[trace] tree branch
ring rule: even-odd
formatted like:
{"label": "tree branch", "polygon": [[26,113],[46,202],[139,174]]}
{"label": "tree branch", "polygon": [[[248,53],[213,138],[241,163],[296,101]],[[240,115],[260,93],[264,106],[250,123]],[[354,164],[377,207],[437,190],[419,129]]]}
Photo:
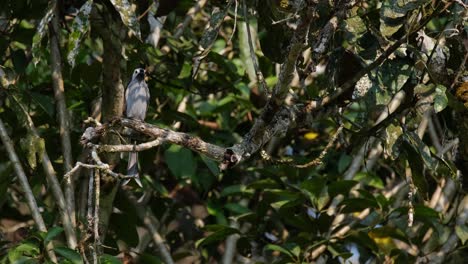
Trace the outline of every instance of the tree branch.
{"label": "tree branch", "polygon": [[[49,26],[50,32],[51,61],[52,67],[52,81],[55,99],[57,103],[57,110],[60,128],[60,136],[64,161],[64,171],[69,171],[72,167],[73,162],[69,126],[69,118],[66,104],[64,88],[64,83],[62,75],[62,68],[61,63],[62,61],[60,51],[60,35],[58,3],[60,2],[58,1],[54,8],[54,14]],[[72,228],[76,227],[75,197],[74,192],[75,188],[73,179],[69,177],[69,180],[65,181],[65,191],[66,207],[71,220]]]}
{"label": "tree branch", "polygon": [[[43,232],[47,232],[47,229],[33,194],[26,175],[22,167],[19,159],[14,149],[12,141],[8,135],[6,128],[2,120],[0,118],[0,137],[2,142],[5,147],[8,154],[9,158],[12,163],[21,185],[25,194],[26,200],[28,204],[29,209],[31,210],[31,214],[38,229]],[[53,250],[53,246],[52,242],[47,244],[47,253],[51,260],[55,263],[57,263],[57,259]]]}
{"label": "tree branch", "polygon": [[139,218],[140,218],[145,225],[148,230],[151,234],[152,238],[158,249],[161,257],[164,263],[171,264],[175,263],[171,256],[170,252],[167,246],[166,246],[163,238],[157,229],[158,221],[151,211],[152,210],[148,207],[145,208],[139,204],[137,200],[131,193],[124,191],[125,194],[135,209]]}
{"label": "tree branch", "polygon": [[[71,220],[66,204],[65,199],[54,169],[51,162],[49,157],[46,151],[44,150],[41,156],[41,162],[45,172],[49,186],[60,210],[61,217],[63,224],[68,246],[73,249],[75,249],[77,245],[75,230],[72,224]],[[41,138],[31,118],[26,110],[20,102],[13,96],[11,96],[26,119],[26,125],[31,133],[36,137]]]}

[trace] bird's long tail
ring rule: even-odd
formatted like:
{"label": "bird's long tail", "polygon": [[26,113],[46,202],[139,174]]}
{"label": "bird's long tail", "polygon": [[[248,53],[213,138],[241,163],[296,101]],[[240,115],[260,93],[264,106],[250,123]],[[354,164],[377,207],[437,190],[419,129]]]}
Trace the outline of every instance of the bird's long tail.
{"label": "bird's long tail", "polygon": [[[129,155],[128,159],[127,174],[130,175],[137,175],[132,179],[135,179],[136,183],[141,187],[142,187],[142,184],[140,180],[138,169],[138,152],[130,152]],[[133,178],[128,178],[130,179],[126,179],[123,183],[123,185],[125,185]]]}

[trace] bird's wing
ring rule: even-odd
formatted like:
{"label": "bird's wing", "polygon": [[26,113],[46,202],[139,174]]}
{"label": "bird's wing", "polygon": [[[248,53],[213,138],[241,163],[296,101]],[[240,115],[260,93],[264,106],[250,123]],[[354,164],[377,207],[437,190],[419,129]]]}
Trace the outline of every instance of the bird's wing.
{"label": "bird's wing", "polygon": [[150,94],[148,86],[146,82],[144,80],[142,83],[143,88],[144,87],[146,94],[147,103],[149,103],[150,99]]}

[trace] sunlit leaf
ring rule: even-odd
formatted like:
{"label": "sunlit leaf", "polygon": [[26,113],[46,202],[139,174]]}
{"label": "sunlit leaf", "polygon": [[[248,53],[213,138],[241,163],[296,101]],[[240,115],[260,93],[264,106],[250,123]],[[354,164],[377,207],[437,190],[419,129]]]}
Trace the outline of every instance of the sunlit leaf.
{"label": "sunlit leaf", "polygon": [[468,226],[466,224],[456,225],[455,230],[457,235],[461,241],[464,246],[465,244],[465,243],[468,239]]}
{"label": "sunlit leaf", "polygon": [[41,45],[42,40],[45,34],[48,27],[48,25],[51,20],[53,16],[54,10],[56,5],[56,1],[49,1],[49,5],[45,14],[41,20],[37,28],[37,31],[33,38],[32,47],[33,62],[35,66],[39,62]]}
{"label": "sunlit leaf", "polygon": [[82,5],[73,22],[71,28],[71,32],[69,36],[68,43],[68,54],[67,59],[72,68],[74,67],[75,63],[75,59],[78,52],[81,40],[86,33],[88,32],[89,28],[89,16],[92,9],[93,0],[88,0]]}
{"label": "sunlit leaf", "polygon": [[210,21],[208,26],[205,30],[201,39],[199,43],[199,52],[193,57],[192,78],[194,78],[198,72],[201,62],[210,52],[212,47],[216,40],[221,26],[223,22],[229,8],[233,0],[231,0],[225,5],[224,9],[214,6],[212,12]]}
{"label": "sunlit leaf", "polygon": [[119,13],[123,23],[134,33],[137,38],[141,39],[140,27],[136,14],[133,10],[132,6],[128,0],[110,0],[113,5],[115,8]]}
{"label": "sunlit leaf", "polygon": [[407,13],[418,8],[422,4],[427,1],[423,0],[387,0],[383,2],[380,12],[380,30],[383,36],[388,37],[392,35],[398,31],[403,25],[405,21],[405,17]]}
{"label": "sunlit leaf", "polygon": [[446,95],[446,87],[445,87],[442,85],[437,85],[435,89],[434,105],[434,109],[436,113],[440,112],[446,108],[448,104],[448,99]]}
{"label": "sunlit leaf", "polygon": [[399,156],[400,152],[400,145],[402,144],[398,144],[400,137],[403,133],[403,129],[399,126],[393,125],[395,124],[391,124],[385,128],[386,135],[384,143],[385,143],[385,147],[384,152],[388,155],[393,159],[395,159]]}

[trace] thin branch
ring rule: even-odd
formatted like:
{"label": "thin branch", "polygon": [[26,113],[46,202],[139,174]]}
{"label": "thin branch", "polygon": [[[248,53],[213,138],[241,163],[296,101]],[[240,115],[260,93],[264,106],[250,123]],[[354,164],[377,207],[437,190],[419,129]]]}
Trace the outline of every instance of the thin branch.
{"label": "thin branch", "polygon": [[274,163],[285,164],[293,167],[300,168],[306,168],[319,165],[322,164],[324,158],[328,152],[329,150],[334,144],[338,137],[342,131],[344,125],[340,125],[337,130],[329,141],[325,148],[322,151],[319,156],[312,160],[304,164],[294,164],[292,159],[285,159],[287,160],[282,159],[276,160],[269,156],[267,152],[263,150],[261,151],[262,158],[268,161],[273,161]]}
{"label": "thin branch", "polygon": [[[109,175],[117,179],[126,179],[133,178],[137,177],[138,174],[127,175],[119,173],[114,172],[110,169],[110,165],[102,162],[97,153],[96,146],[91,152],[91,156],[95,162],[97,164],[86,164],[81,162],[77,162],[73,168],[68,172],[65,174],[65,178],[68,178],[72,176],[77,171],[82,167],[89,169],[95,169],[103,171],[104,173]],[[106,145],[110,147],[112,146],[119,147],[131,147],[134,145]],[[142,151],[140,150],[127,149],[121,151],[129,151],[127,152],[136,151]],[[113,151],[106,151],[109,152],[120,152],[118,151],[114,151],[114,149],[111,150]],[[137,146],[143,145],[147,144],[145,143]],[[147,142],[150,143],[152,142]]]}
{"label": "thin branch", "polygon": [[160,138],[155,139],[155,140],[135,145],[95,145],[96,148],[98,152],[138,152],[150,149],[156,147],[160,145],[164,142],[164,140]]}
{"label": "thin branch", "polygon": [[101,243],[99,231],[99,227],[100,221],[99,222],[100,208],[100,177],[101,173],[100,170],[95,170],[94,178],[95,190],[94,214],[93,222],[94,224],[93,228],[94,238],[94,249],[98,256],[102,255],[101,254]]}
{"label": "thin branch", "polygon": [[[62,65],[61,67],[62,60],[60,52],[60,34],[59,19],[58,0],[54,9],[54,13],[50,25],[50,41],[51,53],[52,75],[52,81],[55,99],[57,103],[57,110],[60,128],[59,129],[63,155],[64,159],[64,170],[68,172],[71,168],[73,163],[71,143],[69,128],[69,118],[66,104],[64,87],[64,83],[62,75]],[[75,197],[74,192],[75,188],[73,179],[69,177],[69,181],[65,181],[65,190],[66,208],[68,212],[72,227],[76,227]],[[70,241],[69,245],[73,250],[77,244]]]}
{"label": "thin branch", "polygon": [[[0,137],[2,142],[5,147],[8,154],[9,158],[13,165],[15,171],[18,177],[20,183],[23,189],[29,209],[31,210],[31,214],[38,229],[43,232],[48,232],[39,209],[26,175],[21,164],[19,159],[14,149],[12,141],[8,135],[6,128],[2,120],[0,118]],[[57,259],[53,250],[53,245],[51,241],[47,246],[47,253],[51,260],[55,263],[57,263]]]}
{"label": "thin branch", "polygon": [[227,43],[230,44],[235,33],[237,24],[238,7],[238,0],[235,0],[234,18],[234,24],[233,29],[231,35],[228,40]]}
{"label": "thin branch", "polygon": [[[250,55],[256,74],[257,78],[257,82],[262,88],[262,90],[268,97],[269,93],[268,88],[265,81],[264,77],[259,67],[256,55],[255,56],[255,51],[251,34],[246,4],[246,0],[242,0],[243,8],[243,12],[246,29],[247,34],[250,53]],[[237,6],[237,0],[236,2],[236,8]]]}
{"label": "thin branch", "polygon": [[207,2],[207,0],[199,0],[194,6],[189,9],[183,22],[183,23],[178,25],[173,37],[177,39],[178,38],[181,36],[185,29],[191,22],[196,14],[204,7]]}

